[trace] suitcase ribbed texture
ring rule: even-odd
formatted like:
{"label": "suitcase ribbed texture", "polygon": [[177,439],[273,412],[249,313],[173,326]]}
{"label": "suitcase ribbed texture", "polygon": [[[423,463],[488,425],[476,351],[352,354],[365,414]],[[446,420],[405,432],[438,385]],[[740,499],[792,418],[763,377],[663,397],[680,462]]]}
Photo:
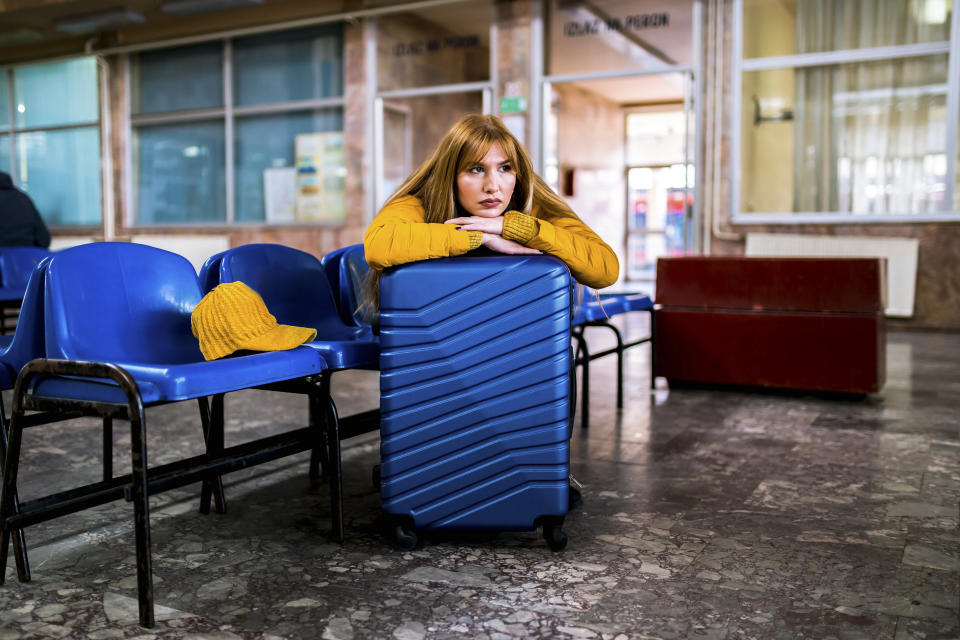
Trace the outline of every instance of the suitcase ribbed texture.
{"label": "suitcase ribbed texture", "polygon": [[531,530],[540,516],[563,516],[567,510],[569,459],[568,432],[570,349],[570,277],[566,266],[551,257],[472,257],[423,261],[388,270],[381,283],[381,494],[384,513],[411,516],[416,528]]}

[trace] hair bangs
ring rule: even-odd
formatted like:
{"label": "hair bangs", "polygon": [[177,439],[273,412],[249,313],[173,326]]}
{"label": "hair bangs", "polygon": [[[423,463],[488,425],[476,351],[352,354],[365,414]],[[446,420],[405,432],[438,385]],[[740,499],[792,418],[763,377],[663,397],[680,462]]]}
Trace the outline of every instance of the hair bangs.
{"label": "hair bangs", "polygon": [[475,135],[468,136],[463,145],[458,161],[456,170],[458,174],[481,163],[491,148],[495,145],[499,145],[511,166],[516,169],[518,162],[517,151],[511,138],[495,128],[488,125],[483,127],[476,131]]}

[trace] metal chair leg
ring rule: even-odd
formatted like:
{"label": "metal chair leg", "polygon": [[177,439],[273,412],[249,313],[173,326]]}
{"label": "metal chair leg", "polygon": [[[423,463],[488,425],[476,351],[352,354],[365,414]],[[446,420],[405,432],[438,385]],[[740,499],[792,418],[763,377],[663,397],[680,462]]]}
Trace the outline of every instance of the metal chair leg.
{"label": "metal chair leg", "polygon": [[622,334],[616,326],[608,322],[606,322],[601,325],[612,330],[616,339],[616,346],[615,351],[617,358],[617,408],[623,408],[623,358],[625,347]]}
{"label": "metal chair leg", "polygon": [[578,344],[578,359],[581,363],[581,429],[589,429],[589,406],[590,384],[590,358],[589,349],[585,337],[582,336]]}
{"label": "metal chair leg", "polygon": [[0,403],[0,455],[3,459],[3,481],[0,487],[0,536],[0,584],[4,583],[7,570],[7,554],[11,536],[13,540],[13,550],[14,560],[17,566],[17,581],[30,582],[30,563],[27,557],[27,543],[22,529],[10,530],[6,518],[20,511],[20,502],[17,496],[17,472],[20,461],[20,453],[21,429],[19,424],[15,424],[15,413],[10,418],[9,432],[3,418],[3,407]]}
{"label": "metal chair leg", "polygon": [[323,374],[320,383],[320,391],[321,395],[318,401],[325,402],[327,407],[326,429],[329,466],[329,478],[330,486],[332,538],[337,542],[341,543],[345,540],[343,514],[342,477],[339,420],[336,406],[329,392],[330,388],[328,374]]}
{"label": "metal chair leg", "polygon": [[106,416],[102,418],[102,468],[103,466],[102,477],[105,482],[113,479],[113,430],[112,417]]}
{"label": "metal chair leg", "polygon": [[320,428],[324,422],[324,411],[320,400],[311,395],[309,399],[309,426],[316,429],[318,437],[311,451],[309,467],[309,479],[316,481],[327,476],[329,462],[327,436],[326,431]]}
{"label": "metal chair leg", "polygon": [[655,391],[656,387],[655,349],[655,316],[654,309],[650,309],[650,339],[649,339],[651,351],[650,352],[650,389]]}
{"label": "metal chair leg", "polygon": [[[4,525],[4,532],[13,539],[14,555],[18,579],[21,583],[30,581],[30,570],[24,531],[20,528],[8,533]],[[0,472],[7,468],[7,464],[4,460],[6,456],[8,437],[8,426],[4,417],[5,413],[2,402],[2,397],[0,397],[0,462],[4,462],[0,467]],[[8,544],[6,536],[3,541],[3,558],[0,562],[0,584],[3,584],[6,565],[7,544]],[[12,506],[12,514],[20,511],[18,496],[16,490],[16,478],[14,477],[12,486],[14,487],[11,498]],[[0,522],[5,517],[0,509]],[[19,457],[19,449],[16,456]]]}
{"label": "metal chair leg", "polygon": [[154,613],[152,570],[152,559],[150,535],[148,482],[147,477],[147,446],[145,428],[145,419],[141,405],[137,413],[130,411],[131,440],[132,492],[134,505],[139,617],[140,624],[145,627],[154,627]]}
{"label": "metal chair leg", "polygon": [[[197,398],[201,417],[202,430],[207,454],[215,452],[216,448],[215,432],[219,430],[220,438],[220,446],[222,450],[223,442],[223,395],[219,394],[219,404],[215,395],[214,400],[214,412],[218,414],[219,418],[212,414],[207,397]],[[213,478],[204,479],[202,484],[200,504],[200,512],[207,515],[210,511],[211,494],[213,496],[216,512],[221,514],[226,512],[225,495],[221,476],[217,475]],[[219,429],[211,426],[219,419]]]}

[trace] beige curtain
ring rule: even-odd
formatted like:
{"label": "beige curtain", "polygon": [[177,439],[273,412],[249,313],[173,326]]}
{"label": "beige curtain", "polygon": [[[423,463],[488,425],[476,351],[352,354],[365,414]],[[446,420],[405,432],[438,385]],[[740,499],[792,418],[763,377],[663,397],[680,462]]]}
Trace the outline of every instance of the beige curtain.
{"label": "beige curtain", "polygon": [[[933,211],[941,208],[945,167],[945,138],[947,55],[937,55],[797,69],[795,73],[794,210],[804,212],[831,211],[865,213],[900,213]],[[946,12],[947,0],[797,0],[796,53],[810,53],[949,40],[949,16]]]}

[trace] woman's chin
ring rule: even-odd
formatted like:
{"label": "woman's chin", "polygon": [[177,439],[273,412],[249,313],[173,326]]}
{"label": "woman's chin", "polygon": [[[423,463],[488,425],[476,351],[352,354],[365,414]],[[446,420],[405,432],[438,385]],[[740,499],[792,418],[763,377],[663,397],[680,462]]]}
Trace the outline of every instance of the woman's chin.
{"label": "woman's chin", "polygon": [[502,215],[506,209],[505,207],[498,207],[494,208],[486,208],[478,209],[470,213],[475,216],[479,217],[488,218],[494,218],[498,217]]}

